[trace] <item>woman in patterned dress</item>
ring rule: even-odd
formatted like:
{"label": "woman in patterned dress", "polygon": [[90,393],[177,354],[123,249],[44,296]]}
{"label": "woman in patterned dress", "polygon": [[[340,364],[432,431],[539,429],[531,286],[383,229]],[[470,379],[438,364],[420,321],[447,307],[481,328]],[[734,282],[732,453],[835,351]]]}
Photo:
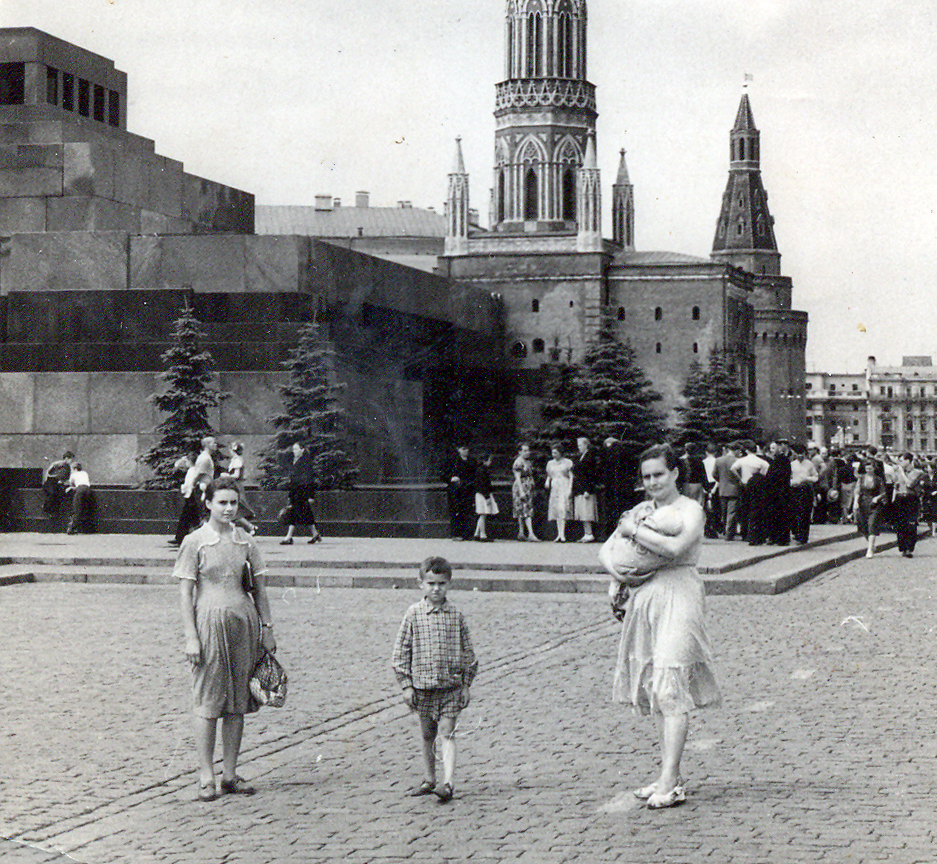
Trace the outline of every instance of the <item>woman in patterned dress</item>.
{"label": "woman in patterned dress", "polygon": [[[203,526],[188,535],[181,544],[173,575],[180,580],[181,609],[185,635],[185,655],[192,667],[196,743],[200,769],[198,799],[208,802],[217,798],[214,770],[214,754],[218,719],[222,726],[223,768],[221,794],[252,794],[256,790],[236,774],[245,714],[257,710],[249,694],[249,678],[263,648],[273,653],[277,649],[264,577],[265,565],[252,536],[232,523],[238,511],[239,497],[236,481],[228,476],[211,481],[204,494],[210,518]],[[246,594],[242,586],[244,567],[249,560],[255,583],[255,602]]]}
{"label": "woman in patterned dress", "polygon": [[[518,540],[525,540],[536,541],[540,539],[535,535],[532,523],[534,512],[533,492],[535,484],[532,463],[530,459],[530,446],[526,443],[521,443],[519,453],[512,466],[514,478],[512,486],[512,493],[513,513],[518,525]],[[527,530],[526,536],[524,532],[525,525]]]}

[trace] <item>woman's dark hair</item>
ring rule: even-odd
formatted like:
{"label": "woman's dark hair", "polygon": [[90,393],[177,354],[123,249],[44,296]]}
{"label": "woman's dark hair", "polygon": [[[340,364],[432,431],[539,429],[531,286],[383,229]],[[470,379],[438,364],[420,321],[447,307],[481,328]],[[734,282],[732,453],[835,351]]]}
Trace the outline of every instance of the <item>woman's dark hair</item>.
{"label": "woman's dark hair", "polygon": [[669,470],[680,469],[681,463],[672,447],[668,444],[657,444],[649,447],[642,452],[639,457],[639,468],[646,461],[654,459],[662,459]]}
{"label": "woman's dark hair", "polygon": [[564,451],[562,446],[560,442],[555,442],[551,444],[551,451],[555,450],[555,451],[559,452],[560,456],[564,456]]}
{"label": "woman's dark hair", "polygon": [[215,494],[219,491],[224,490],[228,490],[236,492],[240,498],[240,492],[236,481],[233,477],[228,476],[216,478],[207,485],[205,492],[205,499],[206,503],[211,502]]}

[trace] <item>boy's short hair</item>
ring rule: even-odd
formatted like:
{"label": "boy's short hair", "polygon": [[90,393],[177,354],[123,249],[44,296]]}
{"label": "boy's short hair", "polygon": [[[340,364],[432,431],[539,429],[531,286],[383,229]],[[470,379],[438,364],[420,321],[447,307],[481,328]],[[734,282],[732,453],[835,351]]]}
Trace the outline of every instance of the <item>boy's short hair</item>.
{"label": "boy's short hair", "polygon": [[431,556],[424,560],[420,567],[420,576],[421,580],[430,572],[440,575],[444,575],[450,581],[452,577],[452,569],[450,564],[445,558],[437,556]]}

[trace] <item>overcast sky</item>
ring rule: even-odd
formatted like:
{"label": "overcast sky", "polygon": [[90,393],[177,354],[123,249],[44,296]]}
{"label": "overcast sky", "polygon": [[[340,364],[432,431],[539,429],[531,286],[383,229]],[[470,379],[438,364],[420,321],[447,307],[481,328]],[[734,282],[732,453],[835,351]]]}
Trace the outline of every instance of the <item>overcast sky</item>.
{"label": "overcast sky", "polygon": [[[636,200],[636,246],[708,256],[727,176],[729,136],[746,73],[754,76],[749,91],[762,142],[762,169],[785,273],[794,279],[794,307],[809,311],[808,369],[860,371],[871,353],[882,363],[898,363],[904,354],[937,354],[937,118],[937,4],[923,0],[669,0],[589,0],[589,79],[597,86],[599,164],[603,172],[604,234],[610,237],[609,200],[620,148],[625,147]],[[187,171],[254,192],[259,204],[310,204],[318,192],[353,202],[356,190],[368,190],[374,206],[391,206],[403,198],[418,206],[443,207],[456,136],[462,135],[473,205],[486,222],[492,169],[494,84],[502,79],[504,0],[266,0],[80,0],[2,0],[0,26],[33,26],[110,58],[129,76],[128,129],[156,141],[157,153],[183,161]]]}

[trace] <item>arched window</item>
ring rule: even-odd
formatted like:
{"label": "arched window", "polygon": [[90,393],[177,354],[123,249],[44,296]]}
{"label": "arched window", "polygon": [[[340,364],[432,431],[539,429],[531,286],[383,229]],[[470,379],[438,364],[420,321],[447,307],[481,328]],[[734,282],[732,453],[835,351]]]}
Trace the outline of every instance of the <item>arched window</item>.
{"label": "arched window", "polygon": [[571,19],[569,13],[562,13],[559,19],[559,33],[558,44],[559,56],[557,66],[557,77],[572,77],[573,37],[573,31]]}
{"label": "arched window", "polygon": [[693,343],[692,349],[694,354],[698,354],[699,353],[698,344],[699,343]]}
{"label": "arched window", "polygon": [[539,13],[530,13],[527,20],[527,77],[541,77],[543,73],[542,68],[542,19]]}
{"label": "arched window", "polygon": [[662,307],[656,307],[654,313],[655,322],[662,320],[663,314]]}
{"label": "arched window", "polygon": [[745,142],[744,138],[739,138],[739,160],[745,160]]}
{"label": "arched window", "polygon": [[696,321],[700,320],[700,311],[701,313],[700,307],[694,306],[692,309],[692,320]]}
{"label": "arched window", "polygon": [[544,340],[539,338],[535,338],[532,343],[532,353],[539,354],[544,352],[545,346]]}
{"label": "arched window", "polygon": [[540,309],[539,299],[533,299],[531,305],[531,311],[534,313],[539,313]]}
{"label": "arched window", "polygon": [[625,307],[618,307],[617,314],[617,320],[622,321],[626,320],[625,311]]}
{"label": "arched window", "polygon": [[662,351],[662,343],[658,342],[657,344],[656,342],[656,353],[661,355]]}
{"label": "arched window", "polygon": [[505,217],[505,174],[503,170],[498,172],[497,216],[497,222],[503,222]]}
{"label": "arched window", "polygon": [[562,187],[562,218],[566,221],[572,221],[576,219],[576,182],[573,170],[568,169],[563,172]]}
{"label": "arched window", "polygon": [[534,168],[529,168],[525,177],[525,220],[537,220],[539,215],[538,200],[538,188],[537,175]]}

